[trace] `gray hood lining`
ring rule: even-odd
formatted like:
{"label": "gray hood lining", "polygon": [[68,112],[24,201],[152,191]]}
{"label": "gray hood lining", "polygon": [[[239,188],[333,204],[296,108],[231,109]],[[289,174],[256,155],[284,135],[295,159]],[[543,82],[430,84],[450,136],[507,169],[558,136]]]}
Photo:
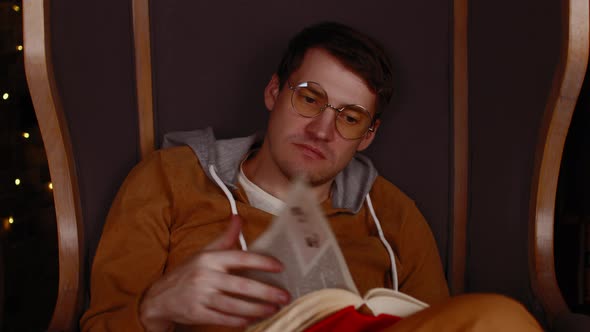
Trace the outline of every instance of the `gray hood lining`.
{"label": "gray hood lining", "polygon": [[[221,180],[232,190],[236,189],[237,178],[240,164],[254,145],[262,141],[262,135],[255,134],[250,136],[223,140],[216,140],[212,128],[208,128],[200,130],[177,132],[172,132],[165,135],[162,147],[166,148],[176,146],[188,145],[194,152],[207,176],[214,181],[209,171],[209,166],[214,165]],[[357,153],[346,167],[336,177],[332,189],[332,207],[348,209],[354,213],[358,213],[378,174],[371,161],[364,155]]]}

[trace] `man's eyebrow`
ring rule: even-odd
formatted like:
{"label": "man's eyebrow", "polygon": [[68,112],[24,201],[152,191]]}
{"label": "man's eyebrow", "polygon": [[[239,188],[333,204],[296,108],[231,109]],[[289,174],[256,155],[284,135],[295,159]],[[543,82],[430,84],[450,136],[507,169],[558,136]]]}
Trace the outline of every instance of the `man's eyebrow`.
{"label": "man's eyebrow", "polygon": [[305,90],[315,95],[316,96],[326,96],[326,93],[322,91],[317,89],[310,85],[308,85],[303,87]]}

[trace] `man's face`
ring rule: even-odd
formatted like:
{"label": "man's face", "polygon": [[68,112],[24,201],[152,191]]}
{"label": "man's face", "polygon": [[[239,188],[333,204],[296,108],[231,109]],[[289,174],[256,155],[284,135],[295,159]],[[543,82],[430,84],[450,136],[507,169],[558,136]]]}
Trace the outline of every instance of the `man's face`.
{"label": "man's face", "polygon": [[[280,90],[278,78],[275,74],[265,89],[265,103],[270,113],[269,123],[266,138],[270,154],[270,161],[289,179],[299,175],[305,175],[312,185],[320,185],[330,181],[348,164],[356,152],[367,148],[374,137],[375,132],[369,132],[360,139],[348,140],[339,135],[335,125],[337,112],[328,108],[314,118],[305,118],[292,109],[291,99],[292,93],[287,82]],[[375,111],[376,97],[361,78],[343,65],[325,50],[319,49],[310,49],[306,53],[299,69],[292,73],[288,81],[294,86],[302,82],[311,81],[318,83],[327,93],[330,104],[336,107],[354,104],[364,106],[374,117]]]}

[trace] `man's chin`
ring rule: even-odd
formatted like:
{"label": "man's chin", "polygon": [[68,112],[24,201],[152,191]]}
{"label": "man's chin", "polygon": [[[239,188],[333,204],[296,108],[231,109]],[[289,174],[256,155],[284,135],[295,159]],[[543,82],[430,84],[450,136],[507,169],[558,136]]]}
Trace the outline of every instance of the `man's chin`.
{"label": "man's chin", "polygon": [[295,169],[288,170],[288,175],[290,182],[297,178],[302,178],[308,183],[312,186],[318,186],[326,183],[332,180],[335,176],[330,176],[327,172],[315,169],[303,168],[299,168]]}
{"label": "man's chin", "polygon": [[326,160],[307,160],[295,154],[282,159],[277,160],[277,164],[284,175],[291,181],[298,177],[304,177],[310,185],[320,185],[325,183],[331,181],[338,172],[334,172],[332,163],[331,163]]}

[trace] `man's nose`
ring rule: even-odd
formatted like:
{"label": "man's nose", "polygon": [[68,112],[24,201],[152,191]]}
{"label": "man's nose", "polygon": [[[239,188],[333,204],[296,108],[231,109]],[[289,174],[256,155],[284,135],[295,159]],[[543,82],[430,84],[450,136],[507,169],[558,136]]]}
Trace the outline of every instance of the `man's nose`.
{"label": "man's nose", "polygon": [[311,119],[310,123],[307,125],[306,129],[309,135],[315,138],[328,141],[333,139],[335,134],[335,123],[338,113],[330,105],[326,105],[321,113],[315,117]]}

